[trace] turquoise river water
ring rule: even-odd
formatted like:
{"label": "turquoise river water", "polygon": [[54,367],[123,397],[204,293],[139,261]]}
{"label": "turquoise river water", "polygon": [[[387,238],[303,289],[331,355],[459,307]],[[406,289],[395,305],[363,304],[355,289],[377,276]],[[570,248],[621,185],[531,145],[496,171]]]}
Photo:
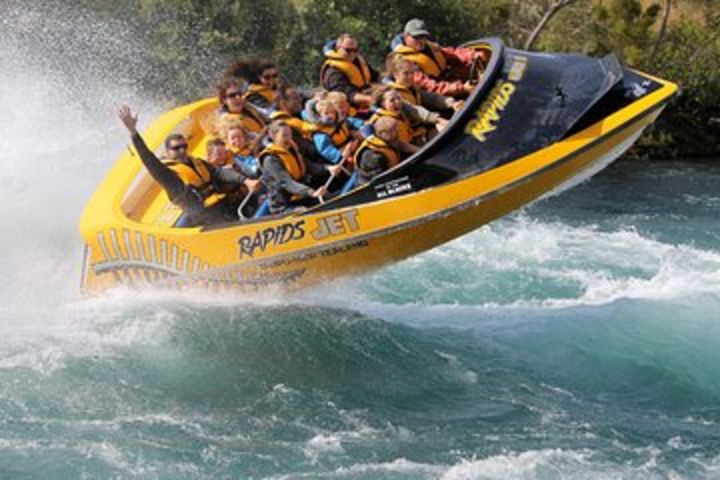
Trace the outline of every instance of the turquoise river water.
{"label": "turquoise river water", "polygon": [[[718,163],[618,162],[586,184],[536,204],[444,246],[362,278],[339,281],[294,297],[115,292],[101,298],[83,299],[78,290],[81,242],[75,226],[84,204],[127,140],[113,116],[113,106],[124,100],[140,107],[145,121],[163,108],[122,82],[77,64],[84,81],[70,82],[60,66],[34,61],[17,27],[0,38],[0,214],[5,228],[0,229],[0,479],[190,478],[347,479],[720,479],[720,170]],[[77,89],[97,96],[93,105],[77,101]]]}

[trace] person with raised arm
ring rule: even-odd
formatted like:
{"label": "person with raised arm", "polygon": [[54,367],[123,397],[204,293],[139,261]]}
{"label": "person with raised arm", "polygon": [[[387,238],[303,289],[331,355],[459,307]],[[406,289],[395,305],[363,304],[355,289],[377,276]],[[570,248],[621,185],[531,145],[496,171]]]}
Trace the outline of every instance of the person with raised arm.
{"label": "person with raised arm", "polygon": [[118,117],[130,134],[132,142],[143,164],[154,179],[162,186],[171,202],[177,205],[184,211],[176,226],[188,227],[232,220],[233,214],[224,202],[225,195],[220,191],[229,188],[240,188],[242,181],[241,175],[229,169],[220,169],[201,159],[194,158],[188,154],[188,141],[183,135],[176,133],[169,135],[164,141],[165,153],[162,161],[151,151],[137,130],[138,115],[133,113],[128,106],[122,105],[118,111]]}

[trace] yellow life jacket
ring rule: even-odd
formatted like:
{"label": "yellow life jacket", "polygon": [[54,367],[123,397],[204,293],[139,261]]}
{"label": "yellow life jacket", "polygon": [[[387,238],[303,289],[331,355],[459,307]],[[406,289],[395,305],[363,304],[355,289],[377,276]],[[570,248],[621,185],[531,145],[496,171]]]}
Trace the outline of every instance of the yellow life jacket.
{"label": "yellow life jacket", "polygon": [[261,163],[266,155],[274,155],[279,158],[288,172],[294,180],[299,181],[305,176],[306,170],[306,165],[303,159],[298,152],[293,149],[286,149],[271,142],[259,155]]}
{"label": "yellow life jacket", "polygon": [[332,142],[335,147],[339,148],[346,144],[351,138],[349,129],[345,122],[346,121],[341,121],[335,125],[330,125],[312,124],[311,129],[312,133],[324,133],[330,136]]}
{"label": "yellow life jacket", "polygon": [[241,156],[243,157],[248,156],[252,154],[250,145],[247,145],[241,149],[238,149],[233,147],[229,145],[226,146],[231,158],[237,156]]}
{"label": "yellow life jacket", "polygon": [[246,100],[255,95],[259,95],[263,97],[267,102],[271,104],[275,102],[277,95],[277,91],[272,89],[271,88],[261,84],[249,84],[248,90],[244,96]]}
{"label": "yellow life jacket", "polygon": [[270,116],[270,120],[273,121],[280,120],[287,124],[291,129],[299,133],[302,137],[307,137],[311,129],[311,126],[300,118],[293,116],[286,112],[277,110],[272,112]]}
{"label": "yellow life jacket", "polygon": [[185,184],[194,187],[204,198],[204,207],[210,207],[216,204],[225,197],[225,194],[215,192],[212,180],[212,175],[209,166],[205,161],[193,157],[189,157],[191,163],[187,163],[173,160],[164,160],[163,163],[176,173]]}
{"label": "yellow life jacket", "polygon": [[324,85],[325,72],[328,67],[333,67],[341,71],[348,79],[352,85],[361,90],[369,88],[371,80],[371,72],[366,61],[363,56],[357,55],[356,61],[352,62],[342,57],[334,50],[326,52],[326,59],[321,68],[320,73],[320,82]]}
{"label": "yellow life jacket", "polygon": [[397,54],[419,66],[424,73],[434,79],[440,78],[447,67],[447,61],[441,49],[436,43],[428,41],[426,49],[422,51],[416,50],[400,42],[393,51]]}
{"label": "yellow life jacket", "polygon": [[386,158],[388,165],[388,169],[392,168],[400,163],[400,156],[397,150],[380,138],[374,135],[372,135],[365,139],[355,153],[353,158],[356,166],[359,170],[361,156],[363,152],[369,149],[379,153]]}
{"label": "yellow life jacket", "polygon": [[374,125],[381,117],[389,117],[398,121],[398,137],[400,141],[407,142],[411,142],[413,135],[413,131],[407,118],[401,113],[394,113],[381,108],[377,110],[367,122]]}
{"label": "yellow life jacket", "polygon": [[265,129],[265,124],[262,118],[252,109],[245,108],[241,113],[233,113],[226,111],[221,111],[219,118],[219,123],[221,124],[227,121],[233,121],[240,122],[247,132],[258,133]]}
{"label": "yellow life jacket", "polygon": [[422,100],[420,91],[415,87],[410,87],[402,85],[396,82],[389,83],[389,85],[392,89],[400,93],[404,101],[414,106],[421,105]]}

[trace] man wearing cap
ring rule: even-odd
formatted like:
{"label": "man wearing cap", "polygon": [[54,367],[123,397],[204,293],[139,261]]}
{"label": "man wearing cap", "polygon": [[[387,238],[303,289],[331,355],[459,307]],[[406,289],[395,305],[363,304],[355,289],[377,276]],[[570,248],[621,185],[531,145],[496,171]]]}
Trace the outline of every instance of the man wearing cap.
{"label": "man wearing cap", "polygon": [[485,64],[484,52],[462,47],[443,47],[430,40],[430,34],[423,20],[415,18],[407,22],[402,33],[397,35],[391,44],[392,53],[416,64],[419,68],[415,75],[416,84],[422,89],[443,95],[458,98],[465,98],[473,91],[473,85],[467,81],[473,63],[478,59]]}

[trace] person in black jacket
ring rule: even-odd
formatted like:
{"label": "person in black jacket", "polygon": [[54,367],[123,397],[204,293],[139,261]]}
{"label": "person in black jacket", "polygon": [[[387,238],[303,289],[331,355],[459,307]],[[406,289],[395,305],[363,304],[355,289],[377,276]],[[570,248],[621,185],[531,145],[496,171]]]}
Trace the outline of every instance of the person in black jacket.
{"label": "person in black jacket", "polygon": [[276,214],[285,210],[293,203],[304,205],[313,204],[327,194],[327,188],[323,185],[316,189],[310,186],[320,184],[327,178],[328,174],[334,177],[340,170],[340,166],[321,165],[303,158],[292,138],[292,130],[284,121],[277,121],[272,123],[268,129],[268,133],[271,141],[259,155],[263,173],[262,179],[268,190],[268,195],[271,213]]}
{"label": "person in black jacket", "polygon": [[338,39],[326,43],[323,49],[323,53],[326,59],[321,68],[320,81],[324,89],[328,91],[340,91],[346,94],[348,99],[353,106],[359,109],[366,109],[372,104],[372,97],[368,92],[371,84],[377,82],[379,77],[378,72],[371,67],[360,53],[357,41],[351,34],[341,34]]}
{"label": "person in black jacket", "polygon": [[121,106],[118,112],[120,120],[130,133],[132,142],[142,162],[152,177],[164,188],[171,202],[182,208],[184,214],[175,225],[185,227],[201,225],[233,220],[235,213],[228,209],[224,201],[225,194],[219,192],[242,187],[244,178],[232,169],[217,168],[205,161],[188,155],[188,142],[182,134],[170,134],[165,141],[166,156],[161,160],[151,151],[137,130],[138,116],[133,114],[129,106]]}

